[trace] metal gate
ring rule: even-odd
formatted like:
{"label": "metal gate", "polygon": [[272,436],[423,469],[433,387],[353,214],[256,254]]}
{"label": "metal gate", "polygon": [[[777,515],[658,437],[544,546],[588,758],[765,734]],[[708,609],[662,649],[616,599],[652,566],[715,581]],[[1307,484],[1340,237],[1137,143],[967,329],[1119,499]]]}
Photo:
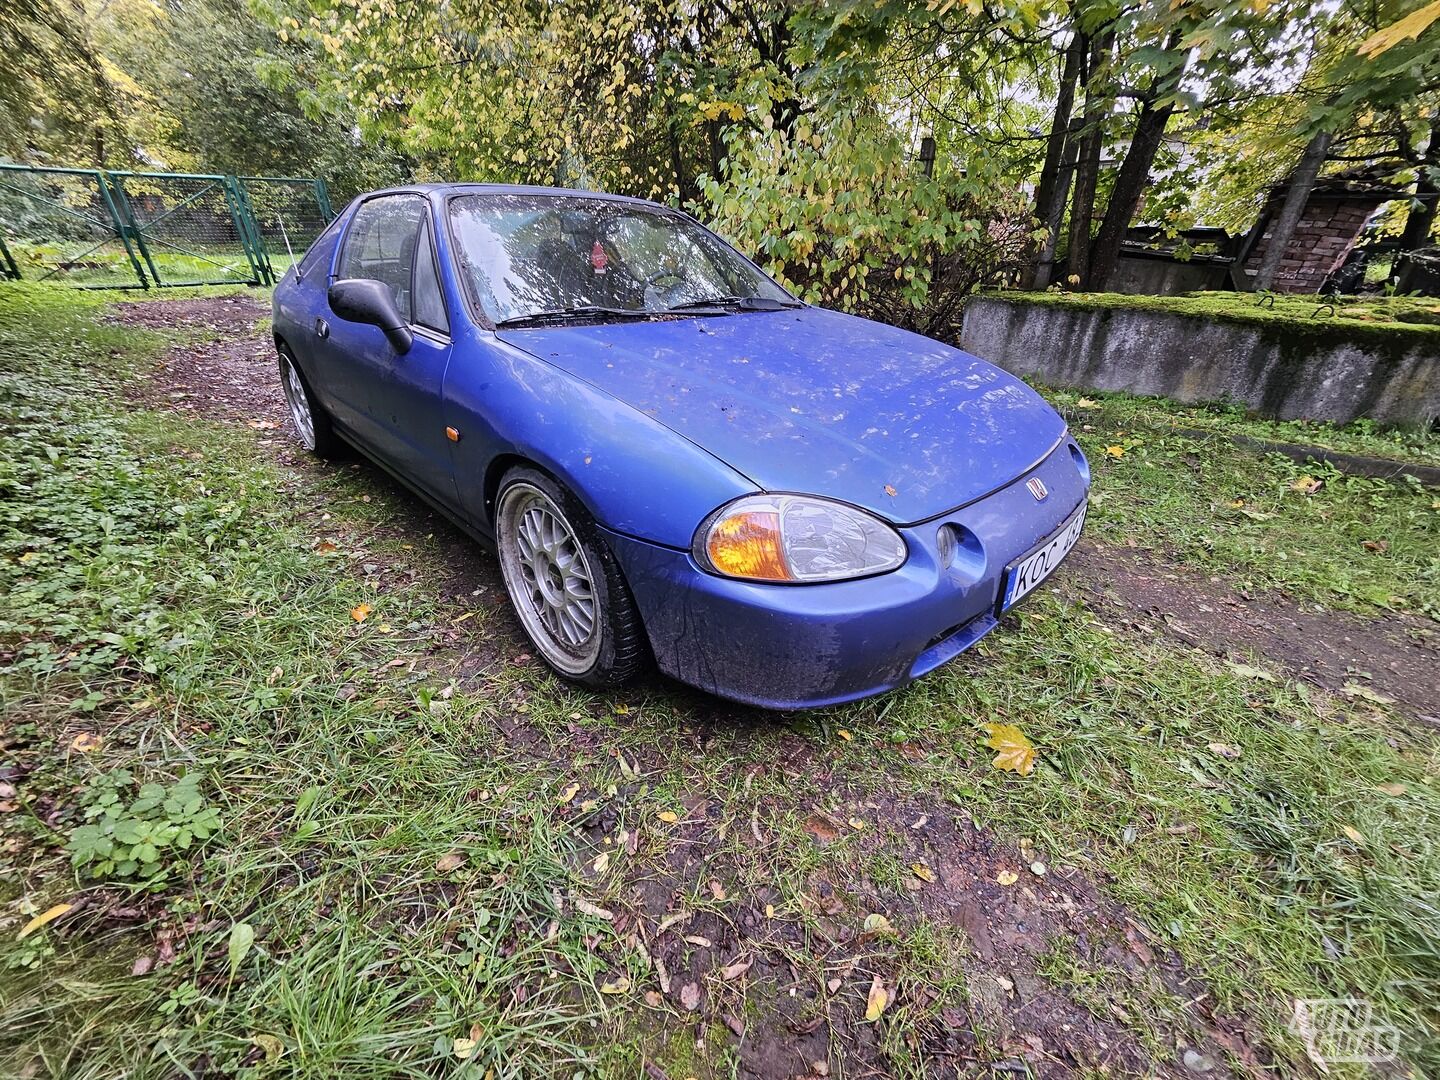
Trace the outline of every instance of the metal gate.
{"label": "metal gate", "polygon": [[271,285],[318,234],[333,216],[323,179],[279,178],[33,167],[0,163],[0,278],[52,281],[82,288],[142,288],[210,284]]}

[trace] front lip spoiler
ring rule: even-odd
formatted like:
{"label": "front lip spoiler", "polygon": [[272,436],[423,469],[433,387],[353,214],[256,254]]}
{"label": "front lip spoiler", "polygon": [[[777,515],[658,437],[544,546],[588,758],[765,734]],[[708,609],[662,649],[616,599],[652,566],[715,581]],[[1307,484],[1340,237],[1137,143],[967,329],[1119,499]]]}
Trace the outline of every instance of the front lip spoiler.
{"label": "front lip spoiler", "polygon": [[966,508],[992,496],[1018,482],[1041,465],[1067,442],[1070,436],[1067,424],[1056,440],[1034,461],[1010,479],[973,498],[924,518],[909,522],[889,522],[893,528],[902,529],[914,528],[947,516],[953,515]]}

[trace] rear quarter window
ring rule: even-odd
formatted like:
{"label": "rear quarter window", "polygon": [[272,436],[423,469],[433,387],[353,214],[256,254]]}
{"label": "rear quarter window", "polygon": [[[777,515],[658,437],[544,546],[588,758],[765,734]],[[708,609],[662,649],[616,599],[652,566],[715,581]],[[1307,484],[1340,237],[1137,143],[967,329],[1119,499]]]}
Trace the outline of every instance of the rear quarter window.
{"label": "rear quarter window", "polygon": [[343,216],[337,216],[320,234],[305,253],[297,268],[297,276],[304,277],[314,269],[328,264],[338,236]]}

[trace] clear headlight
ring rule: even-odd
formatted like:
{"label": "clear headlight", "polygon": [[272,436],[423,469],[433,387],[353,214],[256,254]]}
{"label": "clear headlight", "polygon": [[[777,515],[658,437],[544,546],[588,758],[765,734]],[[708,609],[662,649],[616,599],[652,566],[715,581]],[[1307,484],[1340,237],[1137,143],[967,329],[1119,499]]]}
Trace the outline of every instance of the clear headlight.
{"label": "clear headlight", "polygon": [[897,531],[867,512],[822,498],[793,495],[757,495],[744,497],[725,506],[702,525],[695,538],[694,555],[701,564],[721,575],[754,580],[792,582],[824,582],[872,575],[896,569],[904,563],[908,550]]}

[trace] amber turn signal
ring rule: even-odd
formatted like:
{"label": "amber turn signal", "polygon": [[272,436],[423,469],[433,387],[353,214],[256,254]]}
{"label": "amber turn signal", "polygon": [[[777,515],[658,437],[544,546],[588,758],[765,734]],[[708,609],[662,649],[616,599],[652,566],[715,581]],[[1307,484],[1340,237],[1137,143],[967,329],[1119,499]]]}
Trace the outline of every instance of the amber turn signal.
{"label": "amber turn signal", "polygon": [[794,580],[783,554],[781,543],[779,515],[772,511],[751,511],[733,515],[718,522],[710,532],[706,546],[706,553],[712,566],[717,572],[735,577],[764,580],[785,581]]}

